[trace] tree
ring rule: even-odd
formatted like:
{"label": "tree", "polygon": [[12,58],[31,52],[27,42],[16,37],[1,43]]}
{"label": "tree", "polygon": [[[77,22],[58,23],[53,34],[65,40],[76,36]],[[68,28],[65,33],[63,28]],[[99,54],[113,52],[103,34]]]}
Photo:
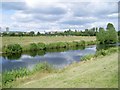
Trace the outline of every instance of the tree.
{"label": "tree", "polygon": [[38,37],[40,34],[40,32],[37,32]]}
{"label": "tree", "polygon": [[101,43],[99,44],[107,44],[116,43],[117,41],[117,33],[115,29],[113,24],[109,23],[108,24],[105,32],[104,28],[99,28],[99,31],[96,36],[97,40]]}
{"label": "tree", "polygon": [[109,43],[107,44],[112,43],[116,43],[117,41],[117,33],[113,24],[109,23],[108,23],[107,27],[106,30],[107,28],[106,34],[107,32],[106,37],[105,43]]}
{"label": "tree", "polygon": [[34,36],[35,32],[34,34],[34,31],[32,31],[28,34],[31,36]]}
{"label": "tree", "polygon": [[104,44],[106,37],[105,38],[106,33],[104,29],[105,28],[101,28],[100,26],[99,31],[96,36],[97,40],[101,43],[99,44]]}

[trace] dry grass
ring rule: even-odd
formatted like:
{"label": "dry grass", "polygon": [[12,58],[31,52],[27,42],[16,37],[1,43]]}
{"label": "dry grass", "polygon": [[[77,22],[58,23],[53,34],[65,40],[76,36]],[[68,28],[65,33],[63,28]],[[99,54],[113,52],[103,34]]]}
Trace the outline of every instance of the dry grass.
{"label": "dry grass", "polygon": [[8,44],[18,43],[22,45],[28,45],[30,43],[36,42],[35,43],[41,42],[46,43],[61,42],[77,41],[83,40],[88,41],[94,40],[97,38],[93,37],[91,37],[85,36],[87,37],[83,36],[56,36],[58,37],[54,36],[41,36],[27,37],[23,36],[25,37],[2,37],[2,43],[3,45]]}
{"label": "dry grass", "polygon": [[29,36],[25,36],[23,37],[0,37],[0,39],[2,42],[2,44],[0,46],[0,52],[1,50],[3,45],[13,44],[17,43],[23,46],[25,46],[31,43],[36,43],[40,42],[47,43],[59,42],[63,42],[78,41],[84,40],[87,41],[96,40],[96,37],[82,36],[56,36],[58,37],[54,36],[35,36],[33,37]]}

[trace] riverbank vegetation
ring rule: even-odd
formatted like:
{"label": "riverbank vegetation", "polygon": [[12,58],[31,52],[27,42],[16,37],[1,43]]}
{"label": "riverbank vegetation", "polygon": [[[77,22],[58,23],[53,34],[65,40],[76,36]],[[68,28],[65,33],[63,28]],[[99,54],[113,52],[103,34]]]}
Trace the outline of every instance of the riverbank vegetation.
{"label": "riverbank vegetation", "polygon": [[2,47],[5,46],[9,45],[10,44],[19,44],[20,46],[28,48],[28,45],[31,43],[43,43],[47,44],[61,42],[69,42],[78,41],[78,42],[82,40],[87,41],[95,41],[96,39],[96,37],[94,36],[32,36],[34,37],[30,36],[24,36],[20,37],[14,36],[15,37],[11,36],[7,36],[5,37],[0,37],[0,39],[2,42],[2,44],[0,44],[0,52],[2,52]]}
{"label": "riverbank vegetation", "polygon": [[25,68],[21,68],[17,70],[7,71],[3,72],[2,75],[2,82],[3,88],[6,87],[12,87],[10,86],[11,84],[10,83],[17,80],[18,78],[22,78],[27,77],[37,72],[48,72],[49,73],[53,71],[54,70],[56,69],[53,69],[53,68],[50,64],[46,63],[39,63],[37,64],[36,65],[33,70],[29,70]]}
{"label": "riverbank vegetation", "polygon": [[112,47],[106,50],[102,49],[98,51],[94,54],[90,54],[82,57],[81,60],[82,61],[86,61],[97,57],[104,56],[112,54],[110,53],[118,52],[118,48]]}
{"label": "riverbank vegetation", "polygon": [[32,43],[25,47],[23,47],[18,44],[12,44],[4,46],[3,47],[3,48],[2,52],[5,53],[9,53],[7,54],[12,53],[20,53],[26,51],[35,51],[39,50],[54,49],[65,48],[76,47],[80,46],[93,45],[97,43],[96,41],[88,41],[86,42],[82,40],[83,41],[77,42],[78,41],[68,42],[59,42],[47,44],[41,43]]}
{"label": "riverbank vegetation", "polygon": [[[40,88],[47,87],[78,87],[79,85],[80,89],[82,87],[117,87],[117,54],[112,54],[118,51],[118,49],[117,47],[113,47],[106,50],[97,51],[95,55],[85,56],[81,59],[83,61],[78,64],[73,64],[69,66],[68,67],[61,70],[57,70],[57,71],[48,64],[46,63],[36,65],[34,69],[31,71],[24,68],[19,70],[15,70],[8,72],[3,73],[3,77],[2,81],[3,85],[4,88],[9,87],[16,87],[16,81],[18,85],[18,81],[21,88],[22,87],[42,87]],[[38,71],[39,72],[49,73],[47,79],[40,79],[39,82],[37,81],[30,83],[26,85],[21,85],[21,82],[23,82],[23,81],[19,81],[19,79],[21,80],[25,80],[26,77],[28,79],[31,75],[35,75]],[[54,85],[53,83],[51,85],[50,81],[55,83],[56,82],[58,82],[59,83],[59,86]],[[71,77],[71,69],[74,74],[75,73],[77,74],[73,75],[71,79],[69,77]],[[103,75],[101,77],[101,79],[99,79],[99,75]],[[56,78],[54,78],[51,74],[55,75]],[[66,78],[63,77],[63,74],[65,74],[65,76]],[[109,75],[111,77],[109,77],[105,75]],[[63,84],[60,83],[59,82],[63,82]],[[71,66],[75,66],[73,67],[71,68]],[[67,74],[68,76],[67,78],[66,76]],[[80,70],[80,71],[78,70],[79,68]],[[40,78],[38,77],[37,77],[38,79]],[[74,84],[72,83],[73,81],[74,83]],[[20,79],[23,78],[25,79]],[[84,76],[85,74],[85,78]],[[78,77],[79,75],[79,79]],[[66,85],[65,83],[66,81]],[[92,74],[93,73],[95,74]],[[52,78],[52,81],[51,80]],[[106,81],[107,80],[109,81]],[[99,84],[96,84],[97,83]],[[69,85],[70,84],[72,85]]]}

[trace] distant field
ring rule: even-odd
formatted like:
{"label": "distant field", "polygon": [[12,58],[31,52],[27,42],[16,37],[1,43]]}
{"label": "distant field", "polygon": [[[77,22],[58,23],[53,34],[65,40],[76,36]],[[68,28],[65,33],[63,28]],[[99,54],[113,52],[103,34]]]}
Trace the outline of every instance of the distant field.
{"label": "distant field", "polygon": [[[0,41],[1,39],[2,38],[2,45],[12,44],[17,43],[23,46],[27,45],[31,43],[36,43],[40,42],[47,43],[59,42],[63,42],[78,41],[83,40],[87,41],[96,40],[96,37],[86,36],[35,36],[33,37],[25,36],[23,37],[0,37]],[[0,47],[2,47],[1,45]]]}

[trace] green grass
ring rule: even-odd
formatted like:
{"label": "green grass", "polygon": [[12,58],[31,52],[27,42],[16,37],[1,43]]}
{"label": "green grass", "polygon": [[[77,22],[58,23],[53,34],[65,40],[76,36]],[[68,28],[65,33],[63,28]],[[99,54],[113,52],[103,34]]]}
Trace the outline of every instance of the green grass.
{"label": "green grass", "polygon": [[34,76],[25,78],[23,79],[19,79],[15,82],[13,83],[17,84],[13,86],[15,87],[22,88],[117,88],[118,86],[118,53],[114,53],[106,56],[102,56],[92,59],[88,61],[83,61],[79,63],[75,63],[64,69],[56,72],[57,73],[51,73],[46,75],[44,72],[41,77],[41,73],[35,74]]}

